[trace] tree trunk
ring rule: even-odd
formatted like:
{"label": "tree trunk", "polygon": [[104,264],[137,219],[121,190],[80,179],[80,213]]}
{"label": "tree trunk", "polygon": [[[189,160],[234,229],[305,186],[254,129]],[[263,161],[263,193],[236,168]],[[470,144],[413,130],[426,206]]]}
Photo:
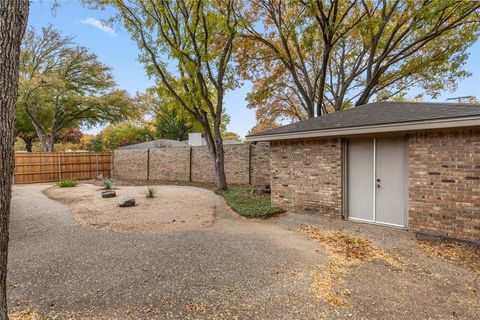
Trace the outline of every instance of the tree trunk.
{"label": "tree trunk", "polygon": [[54,152],[55,145],[54,147],[55,141],[55,137],[53,133],[52,134],[49,138],[48,136],[47,143],[47,150],[45,151],[50,152]]}
{"label": "tree trunk", "polygon": [[20,49],[20,45],[25,29],[28,16],[29,0],[2,0],[0,3],[0,156],[1,154],[0,163],[0,320],[4,320],[8,319],[6,292],[7,286],[7,271],[9,228],[10,205],[11,201],[11,189],[13,181],[14,157],[15,119],[15,110],[18,91],[18,80]]}
{"label": "tree trunk", "polygon": [[222,139],[218,138],[216,139],[215,140],[215,147],[216,151],[215,156],[214,162],[215,160],[215,169],[217,184],[217,188],[220,190],[227,190],[227,184],[225,172],[224,167],[224,151]]}
{"label": "tree trunk", "polygon": [[42,146],[43,151],[45,152],[49,152],[48,138],[43,129],[36,124],[32,117],[31,116],[33,126],[34,126],[38,138]]}
{"label": "tree trunk", "polygon": [[357,100],[355,104],[355,107],[363,105],[368,103],[370,98],[371,98],[372,92],[376,85],[378,85],[379,81],[379,77],[378,73],[376,74],[375,74],[371,80],[367,82],[367,85],[360,96]]}
{"label": "tree trunk", "polygon": [[[224,167],[224,151],[223,144],[222,140],[220,136],[213,137],[213,135],[209,126],[207,122],[201,122],[203,129],[204,127],[205,138],[210,155],[210,156],[213,161],[215,173],[216,185],[219,190],[227,190],[227,185],[225,172]],[[217,129],[218,133],[221,132]]]}
{"label": "tree trunk", "polygon": [[318,98],[316,109],[316,116],[319,117],[327,113],[324,109],[323,99],[325,92],[326,80],[328,63],[329,63],[331,48],[329,47],[324,49],[324,52],[322,56],[321,71],[321,75],[319,81]]}
{"label": "tree trunk", "polygon": [[33,143],[31,139],[28,139],[26,142],[25,146],[26,150],[26,151],[31,153],[32,151]]}
{"label": "tree trunk", "polygon": [[33,142],[33,138],[29,137],[22,137],[21,139],[23,140],[25,144],[25,148],[27,152],[32,152]]}

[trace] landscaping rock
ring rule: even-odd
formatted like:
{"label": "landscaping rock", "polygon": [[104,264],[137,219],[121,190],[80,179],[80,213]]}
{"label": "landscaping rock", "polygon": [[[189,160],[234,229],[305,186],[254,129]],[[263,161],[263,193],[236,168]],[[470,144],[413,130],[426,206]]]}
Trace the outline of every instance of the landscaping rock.
{"label": "landscaping rock", "polygon": [[102,198],[111,198],[116,196],[116,195],[115,191],[103,191],[102,193],[101,191]]}
{"label": "landscaping rock", "polygon": [[128,196],[123,196],[119,199],[119,203],[118,201],[120,207],[127,207],[134,206],[136,202],[135,203],[135,198]]}

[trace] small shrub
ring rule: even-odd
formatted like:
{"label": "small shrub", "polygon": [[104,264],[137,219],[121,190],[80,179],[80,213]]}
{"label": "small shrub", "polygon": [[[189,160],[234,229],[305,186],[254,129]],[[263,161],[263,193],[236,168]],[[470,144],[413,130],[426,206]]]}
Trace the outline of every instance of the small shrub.
{"label": "small shrub", "polygon": [[78,185],[78,181],[74,179],[64,179],[57,182],[57,186],[61,188],[70,187],[74,187]]}
{"label": "small shrub", "polygon": [[112,180],[108,178],[103,178],[102,181],[103,186],[105,190],[110,190],[114,188],[114,184],[113,180]]}
{"label": "small shrub", "polygon": [[254,189],[247,187],[236,187],[223,193],[225,199],[228,205],[235,211],[241,215],[247,217],[251,217],[266,218],[284,211],[282,209],[272,206],[270,196],[269,194],[261,194],[255,193]]}
{"label": "small shrub", "polygon": [[155,198],[157,193],[158,193],[158,189],[155,187],[148,187],[147,190],[146,197],[149,198]]}

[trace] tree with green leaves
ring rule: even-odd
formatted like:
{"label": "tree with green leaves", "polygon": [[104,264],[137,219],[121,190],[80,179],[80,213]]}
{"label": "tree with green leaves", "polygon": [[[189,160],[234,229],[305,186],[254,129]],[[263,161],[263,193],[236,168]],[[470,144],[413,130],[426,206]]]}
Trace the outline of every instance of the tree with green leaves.
{"label": "tree with green leaves", "polygon": [[238,85],[233,58],[241,31],[236,15],[243,3],[239,0],[180,0],[174,1],[108,0],[86,0],[84,1],[102,6],[113,5],[118,11],[117,19],[121,20],[142,52],[140,59],[145,65],[147,72],[157,80],[157,85],[165,88],[169,98],[175,99],[181,108],[189,113],[201,125],[214,166],[217,187],[223,190],[227,188],[224,166],[224,151],[221,130],[224,113],[224,94]]}
{"label": "tree with green leaves", "polygon": [[28,152],[32,152],[33,143],[37,140],[37,137],[35,129],[30,118],[22,108],[17,108],[16,113],[15,123],[15,127],[16,137],[20,139],[24,142],[25,146],[25,150]]}
{"label": "tree with green leaves", "polygon": [[95,54],[91,53],[87,48],[76,45],[70,37],[65,37],[51,27],[46,27],[38,34],[31,28],[26,34],[22,46],[18,108],[27,114],[45,151],[50,152],[54,151],[54,142],[62,131],[73,127],[94,125],[123,120],[130,116],[134,111],[131,100],[125,90],[116,90],[110,68],[99,62]]}
{"label": "tree with green leaves", "polygon": [[145,126],[150,128],[151,136],[152,139],[170,139],[179,141],[188,139],[188,133],[202,130],[201,126],[194,118],[194,117],[181,106],[176,99],[169,97],[168,92],[163,91],[158,88],[150,88],[143,94],[137,95],[136,101],[145,112],[149,120],[145,122]]}
{"label": "tree with green leaves", "polygon": [[82,143],[83,147],[85,150],[99,152],[104,151],[103,144],[103,138],[101,133],[99,133],[95,135],[84,135],[82,139]]}
{"label": "tree with green leaves", "polygon": [[130,122],[123,122],[116,124],[112,124],[108,126],[101,132],[103,148],[105,150],[113,150],[119,147],[143,142],[150,140],[152,140],[152,134],[147,127],[143,126]]}
{"label": "tree with green leaves", "polygon": [[7,271],[11,193],[13,181],[14,162],[15,114],[15,110],[18,91],[18,82],[21,40],[24,34],[27,23],[29,11],[29,0],[2,0],[0,3],[0,320],[8,320],[7,297]]}
{"label": "tree with green leaves", "polygon": [[224,132],[223,137],[223,139],[228,140],[241,141],[241,139],[239,135],[237,133],[233,132]]}
{"label": "tree with green leaves", "polygon": [[388,0],[376,1],[304,0],[289,1],[281,0],[254,0],[250,4],[248,13],[256,18],[254,22],[246,21],[246,30],[240,51],[244,76],[254,81],[254,90],[249,96],[249,105],[262,111],[256,114],[270,120],[283,117],[295,119],[313,117],[378,100],[403,98],[412,86],[417,86],[433,97],[445,89],[454,89],[457,81],[469,74],[462,69],[468,56],[466,50],[478,39],[480,23],[479,15],[480,3],[473,1],[447,0]]}

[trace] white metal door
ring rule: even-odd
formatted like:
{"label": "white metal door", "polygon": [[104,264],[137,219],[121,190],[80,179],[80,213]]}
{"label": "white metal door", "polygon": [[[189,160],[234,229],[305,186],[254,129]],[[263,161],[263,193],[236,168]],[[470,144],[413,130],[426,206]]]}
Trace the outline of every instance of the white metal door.
{"label": "white metal door", "polygon": [[406,146],[404,137],[386,138],[376,139],[376,186],[375,184],[376,192],[375,202],[376,214],[376,222],[389,225],[403,227],[406,225],[406,200],[405,196],[406,184]]}
{"label": "white metal door", "polygon": [[348,217],[351,219],[399,227],[406,227],[406,143],[404,137],[391,137],[391,138],[357,139],[350,140],[348,145],[347,174]]}
{"label": "white metal door", "polygon": [[372,179],[374,172],[374,146],[373,139],[356,139],[350,141],[348,145],[347,173],[348,197],[348,208],[349,218],[362,221],[374,221],[374,185]]}

